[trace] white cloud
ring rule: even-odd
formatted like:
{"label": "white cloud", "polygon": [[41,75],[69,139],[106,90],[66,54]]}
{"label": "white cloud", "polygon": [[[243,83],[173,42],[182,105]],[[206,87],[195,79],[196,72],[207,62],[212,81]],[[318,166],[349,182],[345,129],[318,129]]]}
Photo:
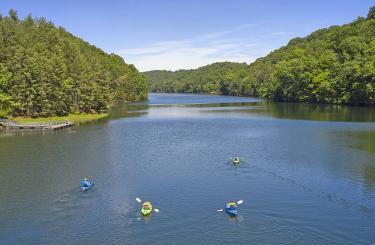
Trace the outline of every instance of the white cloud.
{"label": "white cloud", "polygon": [[168,70],[191,69],[195,68],[216,62],[222,61],[243,62],[249,63],[254,61],[259,55],[259,53],[263,54],[265,50],[261,42],[242,38],[232,38],[231,35],[233,32],[256,26],[252,24],[247,24],[235,27],[231,30],[227,30],[210,33],[186,39],[166,41],[154,43],[144,47],[139,47],[120,50],[118,53],[123,56],[126,62],[134,64],[140,71],[157,70]]}
{"label": "white cloud", "polygon": [[262,38],[266,38],[280,36],[284,36],[288,34],[288,32],[278,31],[279,32],[275,32],[260,36]]}

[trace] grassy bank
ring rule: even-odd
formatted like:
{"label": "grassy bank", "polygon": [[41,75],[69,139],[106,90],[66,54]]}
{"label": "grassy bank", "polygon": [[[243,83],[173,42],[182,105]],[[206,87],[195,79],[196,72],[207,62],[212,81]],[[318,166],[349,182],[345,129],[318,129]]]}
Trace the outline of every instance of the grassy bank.
{"label": "grassy bank", "polygon": [[14,121],[17,123],[23,124],[32,123],[40,123],[57,122],[61,122],[67,120],[76,124],[78,124],[96,120],[104,118],[108,116],[108,114],[107,113],[104,113],[100,114],[71,114],[67,116],[57,117],[36,118],[24,117],[18,117],[12,118],[10,119]]}

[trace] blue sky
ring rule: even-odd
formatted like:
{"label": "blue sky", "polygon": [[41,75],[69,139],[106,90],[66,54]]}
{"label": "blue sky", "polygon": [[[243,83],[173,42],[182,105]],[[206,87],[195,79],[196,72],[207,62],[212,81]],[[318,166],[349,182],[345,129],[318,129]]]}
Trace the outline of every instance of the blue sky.
{"label": "blue sky", "polygon": [[249,63],[275,49],[287,44],[288,40],[295,37],[302,37],[317,29],[328,27],[332,25],[341,25],[351,21],[360,16],[366,16],[369,7],[375,5],[375,0],[268,0],[127,0],[120,1],[76,0],[55,1],[48,0],[0,0],[0,10],[4,15],[11,8],[17,10],[21,18],[30,13],[38,17],[43,16],[60,26],[109,53],[115,53],[121,55],[128,63],[132,63],[141,71],[157,69],[166,69],[170,70],[195,68],[218,61],[235,61]]}

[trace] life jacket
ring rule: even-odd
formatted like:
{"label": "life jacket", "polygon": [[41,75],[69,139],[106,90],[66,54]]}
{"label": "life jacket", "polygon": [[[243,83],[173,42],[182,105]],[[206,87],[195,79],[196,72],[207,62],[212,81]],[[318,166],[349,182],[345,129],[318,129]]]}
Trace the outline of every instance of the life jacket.
{"label": "life jacket", "polygon": [[151,207],[151,203],[147,202],[146,201],[143,205],[143,207],[146,211],[147,210],[151,209],[152,205]]}
{"label": "life jacket", "polygon": [[232,208],[230,207],[236,208],[237,206],[235,202],[231,202],[227,203],[227,208]]}

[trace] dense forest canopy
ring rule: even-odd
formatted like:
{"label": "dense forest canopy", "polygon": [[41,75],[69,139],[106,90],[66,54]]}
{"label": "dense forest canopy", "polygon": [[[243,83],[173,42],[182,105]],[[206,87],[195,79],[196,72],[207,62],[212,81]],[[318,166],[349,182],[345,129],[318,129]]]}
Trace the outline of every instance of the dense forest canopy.
{"label": "dense forest canopy", "polygon": [[146,72],[143,72],[149,80],[149,85],[150,91],[154,92],[199,93],[224,94],[230,94],[237,95],[241,93],[245,93],[245,91],[239,91],[240,87],[240,81],[244,79],[247,75],[248,65],[245,63],[219,62],[196,69],[188,70],[180,70],[175,72],[159,70]]}
{"label": "dense forest canopy", "polygon": [[79,38],[74,36],[62,28],[58,28],[52,23],[43,18],[34,18],[30,15],[21,21],[15,10],[10,10],[8,16],[0,16],[0,118],[8,115],[19,116],[59,116],[71,113],[96,113],[107,110],[109,105],[116,101],[142,100],[147,98],[147,82],[144,76],[140,74],[134,66],[126,64],[122,58],[113,54],[109,55]]}
{"label": "dense forest canopy", "polygon": [[349,104],[356,105],[375,105],[375,7],[371,7],[366,19],[361,16],[351,23],[341,26],[334,26],[316,31],[304,38],[294,38],[286,45],[249,65],[230,63],[218,63],[194,70],[173,72],[161,71],[146,72],[145,75],[149,78],[151,91],[164,92],[210,93],[227,95],[258,96],[278,101]]}

